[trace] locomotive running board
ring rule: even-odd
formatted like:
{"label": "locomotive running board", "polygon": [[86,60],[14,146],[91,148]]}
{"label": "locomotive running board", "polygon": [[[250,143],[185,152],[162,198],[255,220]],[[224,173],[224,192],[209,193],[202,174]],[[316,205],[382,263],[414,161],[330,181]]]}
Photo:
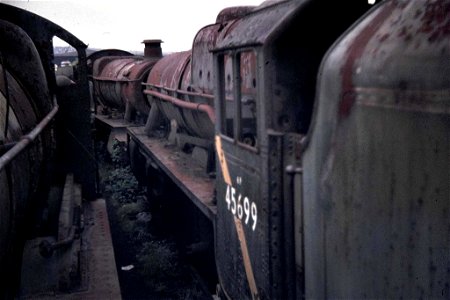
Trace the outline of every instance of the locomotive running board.
{"label": "locomotive running board", "polygon": [[148,137],[144,132],[144,127],[128,127],[128,135],[138,144],[140,149],[150,158],[156,163],[161,170],[170,177],[183,192],[199,209],[209,220],[213,221],[217,211],[215,203],[213,202],[214,194],[214,180],[207,175],[204,169],[195,164],[191,156],[171,147],[166,147],[162,141],[158,138]]}
{"label": "locomotive running board", "polygon": [[115,118],[112,118],[106,115],[95,115],[95,119],[96,119],[112,129],[117,128],[125,128],[131,124],[123,119]]}
{"label": "locomotive running board", "polygon": [[87,291],[73,295],[74,298],[83,299],[121,299],[121,294],[112,241],[105,200],[103,199],[99,199],[87,203],[88,209],[85,209],[85,220],[91,224],[84,232],[86,248],[89,259],[88,267],[89,287]]}

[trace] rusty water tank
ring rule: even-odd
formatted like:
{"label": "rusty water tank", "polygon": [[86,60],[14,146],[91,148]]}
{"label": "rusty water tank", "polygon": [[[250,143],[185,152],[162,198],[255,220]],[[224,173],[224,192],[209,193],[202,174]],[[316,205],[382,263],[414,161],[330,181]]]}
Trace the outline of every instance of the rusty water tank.
{"label": "rusty water tank", "polygon": [[[0,185],[0,265],[3,269],[11,259],[11,250],[15,248],[14,244],[17,228],[21,228],[27,221],[25,217],[36,197],[36,193],[42,182],[44,171],[48,169],[49,160],[52,150],[52,133],[48,128],[36,136],[35,134],[47,126],[43,120],[49,120],[53,117],[48,114],[57,110],[52,102],[45,73],[38,50],[29,35],[19,26],[4,20],[0,20],[0,54],[2,58],[0,62]],[[17,151],[15,147],[24,141],[30,142],[27,147]],[[0,287],[0,294],[4,290]]]}
{"label": "rusty water tank", "polygon": [[409,1],[385,1],[376,7],[341,38],[323,61],[319,79],[317,102],[303,160],[303,196],[305,241],[306,298],[450,298],[450,288],[450,89],[450,0],[424,1]]}
{"label": "rusty water tank", "polygon": [[117,109],[121,112],[125,112],[125,120],[131,121],[135,112],[137,112],[145,116],[148,114],[150,107],[142,93],[142,84],[146,79],[151,69],[158,60],[162,58],[161,45],[161,40],[144,40],[145,47],[144,56],[123,56],[125,57],[110,56],[102,57],[94,62],[93,71],[93,76],[95,92],[98,99],[104,106]]}

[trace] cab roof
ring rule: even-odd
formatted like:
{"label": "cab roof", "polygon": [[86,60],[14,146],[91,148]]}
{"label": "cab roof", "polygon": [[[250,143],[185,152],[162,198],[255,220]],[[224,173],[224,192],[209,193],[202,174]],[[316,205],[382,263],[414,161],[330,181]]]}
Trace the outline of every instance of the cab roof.
{"label": "cab roof", "polygon": [[304,5],[306,5],[312,0],[297,0],[295,1],[287,1],[271,3],[264,3],[245,16],[235,20],[230,24],[228,28],[224,29],[225,32],[223,37],[217,44],[213,52],[234,48],[268,44],[283,32],[283,30],[291,21]]}

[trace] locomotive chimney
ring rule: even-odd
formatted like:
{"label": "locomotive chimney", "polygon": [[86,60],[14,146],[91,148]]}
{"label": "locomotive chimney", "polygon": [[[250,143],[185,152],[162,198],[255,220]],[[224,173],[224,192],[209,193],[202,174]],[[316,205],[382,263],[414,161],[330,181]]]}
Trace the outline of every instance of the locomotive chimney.
{"label": "locomotive chimney", "polygon": [[162,51],[161,46],[162,40],[145,40],[142,42],[145,46],[144,51],[144,57],[147,57],[158,58],[162,57]]}

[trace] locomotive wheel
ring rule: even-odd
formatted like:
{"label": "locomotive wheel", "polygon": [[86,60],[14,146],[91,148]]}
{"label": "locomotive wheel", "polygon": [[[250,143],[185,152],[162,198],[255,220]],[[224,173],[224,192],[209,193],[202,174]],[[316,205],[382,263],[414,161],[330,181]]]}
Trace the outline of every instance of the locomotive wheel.
{"label": "locomotive wheel", "polygon": [[165,174],[159,170],[156,166],[156,169],[153,165],[153,163],[147,162],[146,166],[148,182],[148,188],[151,193],[152,197],[158,198],[162,197],[165,193],[166,189],[166,183]]}

